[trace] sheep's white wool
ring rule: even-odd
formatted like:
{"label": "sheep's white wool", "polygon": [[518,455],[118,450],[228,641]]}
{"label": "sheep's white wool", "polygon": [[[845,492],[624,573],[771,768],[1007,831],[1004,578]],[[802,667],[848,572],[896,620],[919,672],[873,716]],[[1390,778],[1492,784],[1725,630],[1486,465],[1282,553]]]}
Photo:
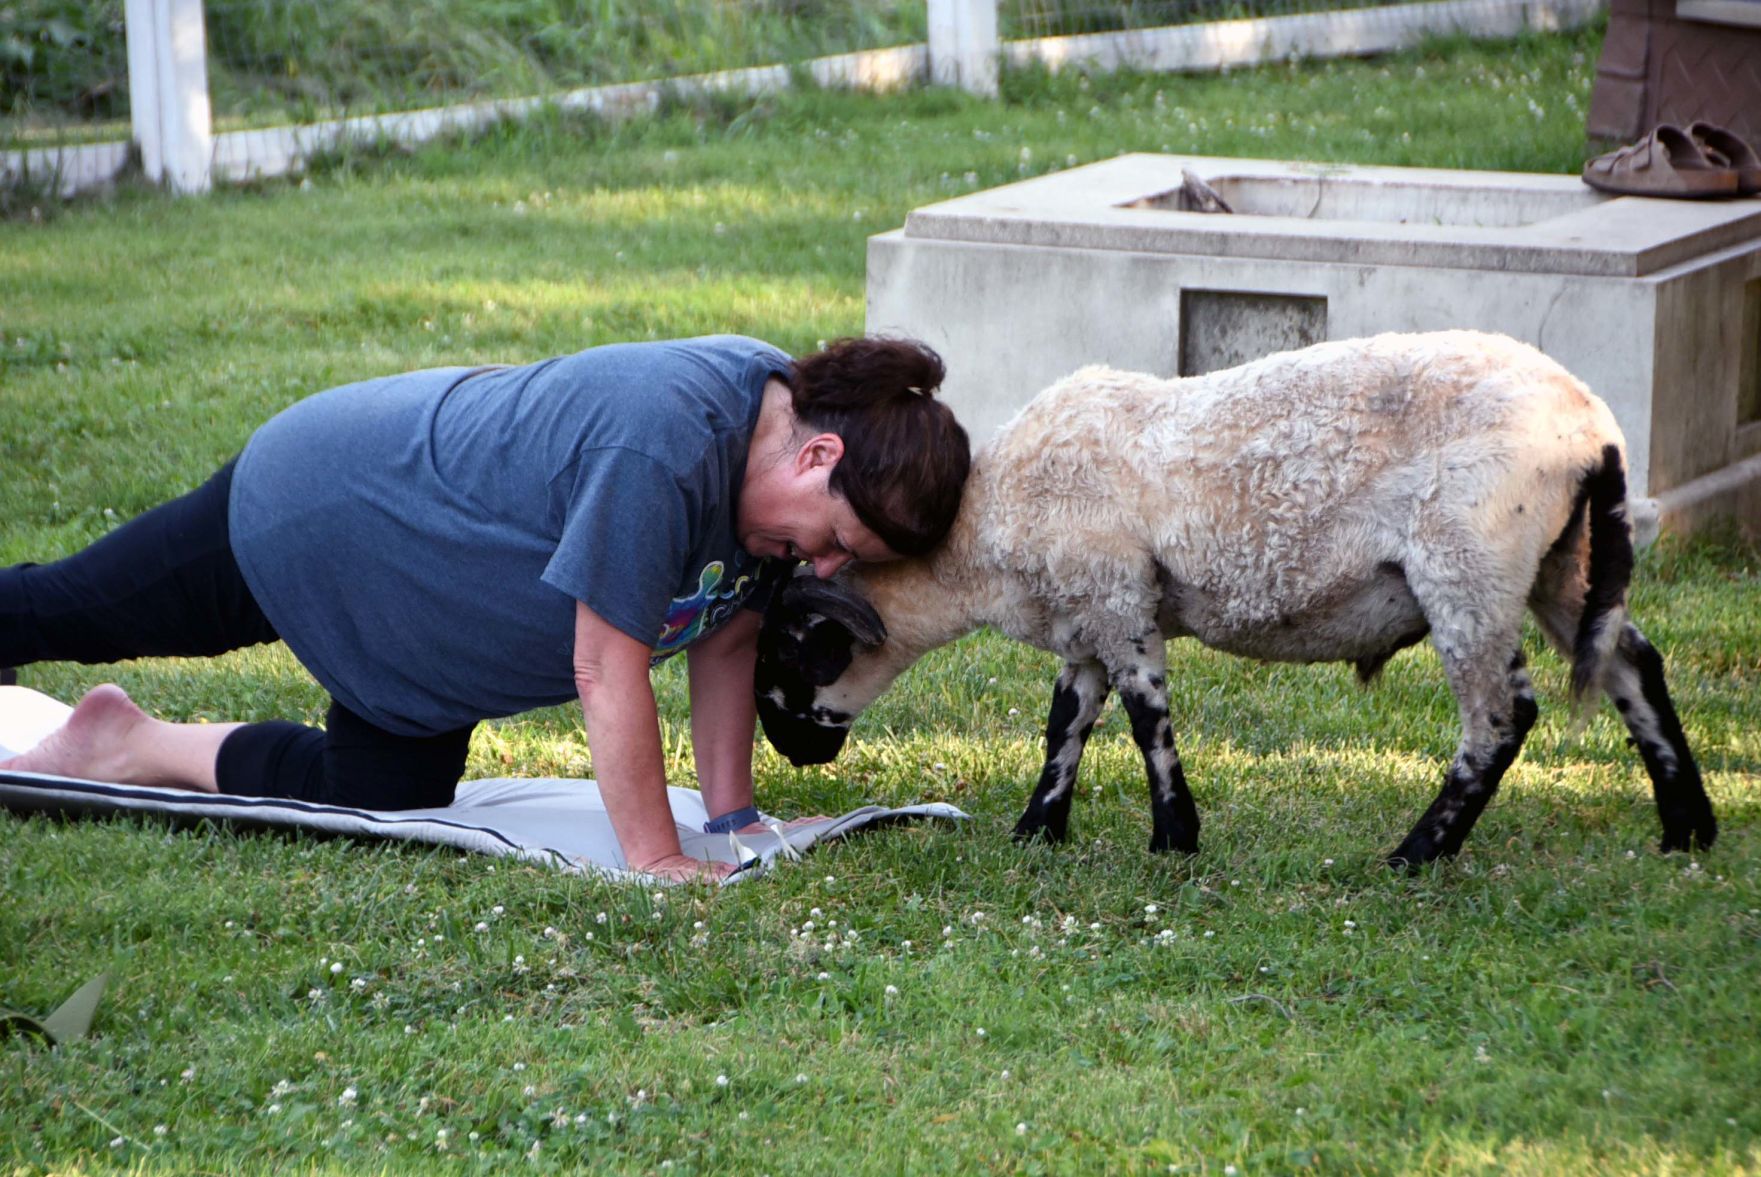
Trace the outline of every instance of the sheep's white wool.
{"label": "sheep's white wool", "polygon": [[[1394,635],[1424,623],[1415,592],[1467,597],[1448,611],[1465,641],[1489,623],[1479,604],[1489,596],[1526,596],[1542,555],[1569,520],[1583,472],[1599,463],[1605,445],[1625,446],[1612,414],[1582,383],[1537,350],[1508,338],[1470,331],[1332,342],[1201,377],[1168,380],[1098,367],[1085,368],[1036,396],[977,458],[955,533],[932,561],[866,569],[858,577],[892,634],[875,667],[855,666],[829,703],[856,712],[924,650],[982,623],[1070,658],[1090,657],[1143,637],[1143,618],[1158,618],[1163,637],[1189,635],[1225,651],[1272,660],[1351,660],[1376,655]],[[939,591],[919,591],[927,576]]]}
{"label": "sheep's white wool", "polygon": [[[1163,640],[1187,635],[1227,652],[1281,662],[1352,661],[1366,680],[1396,651],[1429,635],[1460,707],[1463,734],[1440,794],[1390,859],[1411,867],[1457,851],[1535,722],[1537,706],[1520,652],[1523,614],[1532,609],[1547,639],[1574,661],[1574,687],[1586,705],[1606,689],[1638,743],[1654,784],[1667,850],[1710,845],[1717,826],[1665,685],[1661,658],[1625,616],[1632,550],[1624,493],[1625,446],[1611,411],[1579,381],[1534,348],[1499,335],[1447,332],[1333,342],[1196,378],[1168,379],[1090,366],[1039,394],[978,456],[949,540],[927,559],[856,569],[848,579],[884,622],[885,641],[853,643],[847,668],[810,692],[811,721],[838,732],[923,652],[985,624],[1065,658],[1048,719],[1046,764],[1016,836],[1063,838],[1081,749],[1109,691],[1118,691],[1149,775],[1154,850],[1196,850],[1199,817],[1184,777],[1169,719]],[[777,712],[792,708],[779,688],[768,701]]]}

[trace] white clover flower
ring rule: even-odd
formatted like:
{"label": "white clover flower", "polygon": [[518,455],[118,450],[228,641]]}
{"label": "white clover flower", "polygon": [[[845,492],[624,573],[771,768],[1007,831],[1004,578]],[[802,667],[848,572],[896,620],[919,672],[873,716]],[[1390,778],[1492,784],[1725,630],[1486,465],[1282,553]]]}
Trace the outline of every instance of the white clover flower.
{"label": "white clover flower", "polygon": [[895,985],[889,984],[884,989],[885,996],[890,997],[898,996],[899,990]]}
{"label": "white clover flower", "polygon": [[595,921],[598,924],[602,925],[608,922],[608,916],[606,912],[601,911],[596,914]]}
{"label": "white clover flower", "polygon": [[492,914],[499,916],[504,914],[505,910],[504,906],[499,904],[493,906],[491,910]]}
{"label": "white clover flower", "polygon": [[1028,1125],[1024,1122],[1018,1122],[1015,1128],[1016,1134],[1019,1136],[1024,1136],[1028,1130]]}
{"label": "white clover flower", "polygon": [[808,1076],[804,1073],[798,1073],[795,1077],[795,1084],[800,1085],[806,1084],[809,1081]]}
{"label": "white clover flower", "polygon": [[169,1130],[167,1125],[159,1124],[154,1126],[153,1130],[154,1136],[162,1138],[167,1135]]}
{"label": "white clover flower", "polygon": [[1204,938],[1214,938],[1215,934],[1215,930],[1206,930],[1204,933]]}
{"label": "white clover flower", "polygon": [[718,1087],[728,1087],[730,1080],[726,1074],[717,1074],[715,1082]]}
{"label": "white clover flower", "polygon": [[343,972],[344,967],[341,961],[333,962],[329,967],[329,972],[333,975],[337,975]]}
{"label": "white clover flower", "polygon": [[821,982],[829,981],[830,977],[829,972],[822,971],[817,974],[817,980]]}
{"label": "white clover flower", "polygon": [[186,1083],[194,1079],[196,1072],[192,1066],[183,1070],[180,1074],[181,1080]]}
{"label": "white clover flower", "polygon": [[1146,915],[1154,916],[1159,913],[1159,908],[1157,904],[1152,903],[1144,906],[1143,910]]}
{"label": "white clover flower", "polygon": [[354,1105],[357,1101],[358,1095],[357,1089],[353,1086],[349,1086],[338,1096],[337,1103],[339,1107],[346,1107]]}
{"label": "white clover flower", "polygon": [[535,1085],[527,1085],[522,1088],[522,1095],[527,1098],[534,1098],[537,1092]]}
{"label": "white clover flower", "polygon": [[823,911],[818,907],[814,907],[810,909],[809,916],[815,920],[823,918]]}
{"label": "white clover flower", "polygon": [[987,1030],[983,1027],[976,1027],[976,1036],[982,1038],[987,1037]]}
{"label": "white clover flower", "polygon": [[488,922],[480,921],[474,925],[474,931],[481,933],[489,930]]}

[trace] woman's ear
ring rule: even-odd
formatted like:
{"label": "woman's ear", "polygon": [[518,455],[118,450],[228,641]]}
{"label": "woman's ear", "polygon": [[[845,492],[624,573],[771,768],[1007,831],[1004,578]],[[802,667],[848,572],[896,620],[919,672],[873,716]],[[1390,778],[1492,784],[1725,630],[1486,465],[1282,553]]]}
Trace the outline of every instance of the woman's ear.
{"label": "woman's ear", "polygon": [[829,468],[834,467],[844,454],[844,444],[841,437],[834,433],[821,433],[807,439],[798,449],[795,461],[797,474],[804,474],[822,467]]}

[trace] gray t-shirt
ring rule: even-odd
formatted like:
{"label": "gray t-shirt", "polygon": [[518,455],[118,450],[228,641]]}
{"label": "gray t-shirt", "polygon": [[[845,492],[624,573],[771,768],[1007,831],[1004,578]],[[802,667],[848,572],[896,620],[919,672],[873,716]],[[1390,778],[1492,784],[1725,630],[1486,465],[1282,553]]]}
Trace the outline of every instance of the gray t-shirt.
{"label": "gray t-shirt", "polygon": [[727,620],[775,569],[740,548],[733,524],[747,453],[768,378],[788,371],[787,355],[755,339],[719,336],[659,343],[612,345],[521,367],[431,370],[371,380],[319,393],[278,414],[251,437],[236,467],[229,501],[232,546],[245,579],[267,617],[298,658],[340,704],[393,733],[424,736],[574,698],[572,655],[576,600],[664,658]]}

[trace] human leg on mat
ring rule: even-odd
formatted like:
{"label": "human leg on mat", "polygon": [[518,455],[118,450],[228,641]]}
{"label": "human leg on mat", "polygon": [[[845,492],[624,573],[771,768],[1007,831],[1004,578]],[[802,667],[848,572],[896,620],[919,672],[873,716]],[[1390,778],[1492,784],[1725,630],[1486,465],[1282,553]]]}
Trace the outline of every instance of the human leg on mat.
{"label": "human leg on mat", "polygon": [[[250,592],[231,552],[227,509],[233,466],[230,462],[201,487],[131,520],[78,553],[48,565],[24,564],[0,569],[0,667],[11,668],[39,661],[111,662],[146,656],[205,656],[278,639]],[[289,723],[177,724],[149,717],[116,685],[104,684],[82,697],[68,723],[28,753],[1,763],[0,768],[133,784],[165,785],[203,791],[291,797],[380,808],[445,806],[462,771],[470,729],[431,737],[398,737],[333,704],[327,731]]]}

